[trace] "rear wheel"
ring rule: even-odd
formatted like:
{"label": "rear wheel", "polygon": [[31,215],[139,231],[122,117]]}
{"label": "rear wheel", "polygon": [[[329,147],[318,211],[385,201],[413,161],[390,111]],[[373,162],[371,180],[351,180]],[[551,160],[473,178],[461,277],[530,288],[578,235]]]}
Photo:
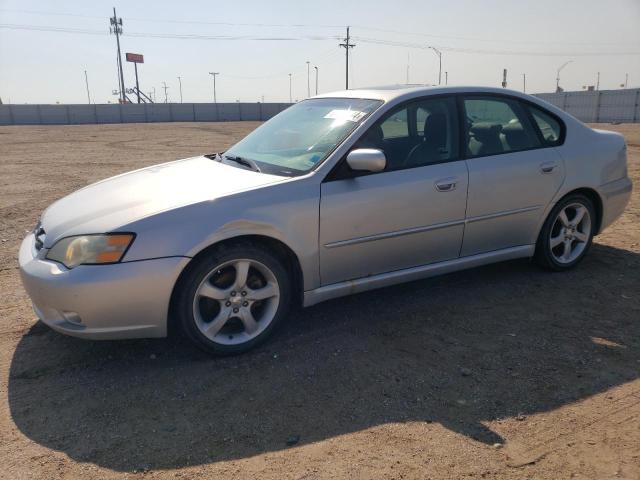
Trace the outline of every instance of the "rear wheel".
{"label": "rear wheel", "polygon": [[185,274],[179,287],[176,309],[183,332],[198,346],[211,353],[222,355],[230,355],[244,352],[264,342],[287,314],[291,296],[291,285],[288,273],[279,259],[265,248],[248,243],[218,248],[209,255],[198,260]]}
{"label": "rear wheel", "polygon": [[575,194],[562,199],[553,209],[546,220],[539,237],[536,247],[535,259],[543,267],[558,271],[569,269],[579,263],[586,254],[591,245],[595,229],[595,210],[590,199],[580,194]]}

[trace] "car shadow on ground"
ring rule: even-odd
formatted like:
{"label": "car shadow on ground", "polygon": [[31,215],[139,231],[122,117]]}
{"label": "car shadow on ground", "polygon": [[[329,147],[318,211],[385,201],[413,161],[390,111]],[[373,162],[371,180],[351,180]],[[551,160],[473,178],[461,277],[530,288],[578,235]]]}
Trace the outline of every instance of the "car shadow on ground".
{"label": "car shadow on ground", "polygon": [[288,448],[287,441],[306,444],[392,422],[435,422],[477,441],[491,444],[503,440],[481,422],[551,410],[637,378],[639,374],[640,345],[639,254],[596,244],[587,259],[570,273],[554,274],[543,271],[526,261],[508,262],[331,301],[297,313],[269,344],[237,358],[210,358],[180,340],[150,340],[115,342],[89,342],[58,335],[39,322],[20,340],[11,364],[8,392],[11,415],[20,431],[37,443],[62,452],[79,461],[93,463],[119,471],[174,468],[240,458]]}

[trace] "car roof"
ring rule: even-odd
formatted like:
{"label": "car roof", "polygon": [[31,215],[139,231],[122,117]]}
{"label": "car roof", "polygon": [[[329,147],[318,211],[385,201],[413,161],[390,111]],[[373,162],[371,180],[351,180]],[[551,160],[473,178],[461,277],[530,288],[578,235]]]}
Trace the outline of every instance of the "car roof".
{"label": "car roof", "polygon": [[518,91],[502,88],[477,86],[441,86],[419,85],[389,85],[385,86],[353,89],[339,91],[318,95],[313,98],[363,98],[381,100],[387,102],[412,98],[424,95],[433,95],[449,93],[477,93],[504,94],[529,99],[533,97]]}

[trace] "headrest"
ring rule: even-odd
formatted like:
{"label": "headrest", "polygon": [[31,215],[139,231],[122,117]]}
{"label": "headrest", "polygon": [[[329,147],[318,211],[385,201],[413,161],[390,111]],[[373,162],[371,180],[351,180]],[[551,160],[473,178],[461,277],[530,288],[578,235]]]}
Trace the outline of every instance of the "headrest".
{"label": "headrest", "polygon": [[505,135],[522,133],[525,131],[520,123],[521,122],[512,122],[502,127],[502,131]]}
{"label": "headrest", "polygon": [[424,132],[425,138],[446,135],[447,127],[447,119],[445,114],[441,113],[432,113],[425,119],[424,128]]}
{"label": "headrest", "polygon": [[473,123],[470,128],[470,132],[478,139],[483,138],[497,138],[501,132],[503,128],[501,124],[488,122],[479,122],[477,123]]}

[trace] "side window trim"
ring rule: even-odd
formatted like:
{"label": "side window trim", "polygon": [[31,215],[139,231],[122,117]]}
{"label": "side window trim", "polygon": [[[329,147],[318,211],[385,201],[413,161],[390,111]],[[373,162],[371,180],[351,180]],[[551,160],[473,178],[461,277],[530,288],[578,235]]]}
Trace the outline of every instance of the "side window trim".
{"label": "side window trim", "polygon": [[535,132],[539,142],[540,142],[541,146],[540,148],[547,148],[551,146],[545,139],[538,123],[535,119],[530,105],[522,104],[524,110],[531,125]]}
{"label": "side window trim", "polygon": [[[563,145],[566,137],[566,126],[563,120],[553,113],[543,107],[531,102],[523,102],[524,105],[534,127],[542,140],[543,146],[542,148],[546,148],[557,147]],[[533,115],[533,110],[537,110],[543,114],[548,116],[557,122],[560,128],[559,139],[553,142],[549,142],[545,139],[539,126]]]}

